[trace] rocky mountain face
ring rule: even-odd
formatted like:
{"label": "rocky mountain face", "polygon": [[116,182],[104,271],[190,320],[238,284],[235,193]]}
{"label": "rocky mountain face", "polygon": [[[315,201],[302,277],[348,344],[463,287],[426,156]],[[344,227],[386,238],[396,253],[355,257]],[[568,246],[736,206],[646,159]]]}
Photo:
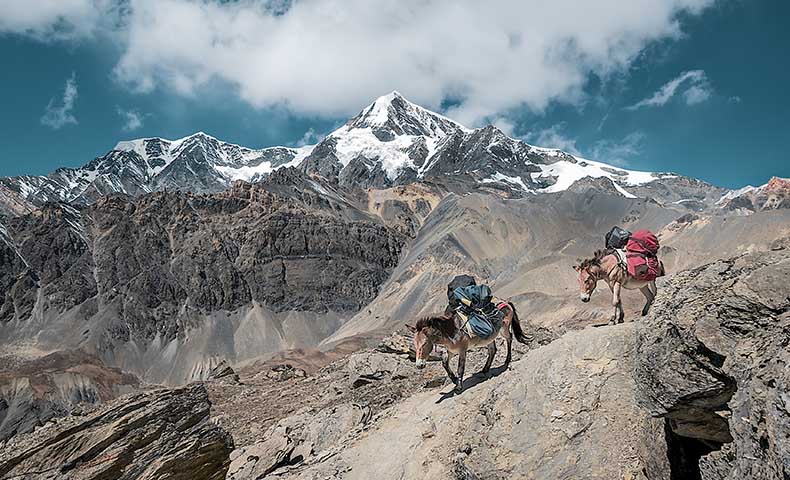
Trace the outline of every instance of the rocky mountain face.
{"label": "rocky mountain face", "polygon": [[81,210],[62,204],[49,203],[33,214],[9,219],[0,248],[5,263],[0,278],[4,288],[0,309],[0,329],[6,345],[20,344],[35,336],[38,348],[84,348],[108,362],[151,380],[179,382],[200,377],[213,366],[214,357],[238,360],[285,348],[316,343],[375,297],[379,287],[396,265],[406,237],[380,220],[358,209],[317,182],[287,168],[256,185],[241,182],[223,193],[207,195],[164,191],[139,197],[108,196]]}

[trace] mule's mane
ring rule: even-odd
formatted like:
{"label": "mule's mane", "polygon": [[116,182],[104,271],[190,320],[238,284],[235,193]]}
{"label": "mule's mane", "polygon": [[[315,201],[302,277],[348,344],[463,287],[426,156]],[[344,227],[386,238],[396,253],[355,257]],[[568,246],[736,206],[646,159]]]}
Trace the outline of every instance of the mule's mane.
{"label": "mule's mane", "polygon": [[615,252],[611,249],[603,249],[601,250],[595,250],[593,258],[590,258],[582,260],[579,265],[580,269],[586,269],[592,267],[600,267],[601,265],[602,258]]}
{"label": "mule's mane", "polygon": [[418,320],[416,324],[416,330],[419,331],[427,327],[437,330],[444,336],[451,339],[455,334],[457,330],[453,317],[439,316],[437,317],[424,317]]}

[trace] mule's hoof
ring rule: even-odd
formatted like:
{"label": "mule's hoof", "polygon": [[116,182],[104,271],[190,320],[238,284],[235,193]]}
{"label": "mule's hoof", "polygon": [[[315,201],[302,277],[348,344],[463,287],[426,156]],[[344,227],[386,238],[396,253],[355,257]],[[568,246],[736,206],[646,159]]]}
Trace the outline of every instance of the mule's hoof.
{"label": "mule's hoof", "polygon": [[459,394],[463,392],[463,387],[458,387],[458,386],[454,388],[453,391],[455,394]]}

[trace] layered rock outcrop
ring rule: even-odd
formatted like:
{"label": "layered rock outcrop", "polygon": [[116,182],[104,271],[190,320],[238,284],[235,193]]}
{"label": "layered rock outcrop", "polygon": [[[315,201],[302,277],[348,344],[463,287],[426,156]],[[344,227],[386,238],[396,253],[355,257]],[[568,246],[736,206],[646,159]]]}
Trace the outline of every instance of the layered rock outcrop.
{"label": "layered rock outcrop", "polygon": [[706,480],[767,479],[790,479],[790,312],[790,251],[780,250],[774,252],[755,253],[717,262],[677,274],[660,286],[660,294],[650,316],[639,324],[639,354],[635,373],[641,402],[655,416],[666,419],[667,438],[670,445],[670,463],[658,479],[700,478]]}
{"label": "layered rock outcrop", "polygon": [[219,480],[225,477],[233,444],[231,436],[209,421],[210,404],[204,386],[193,385],[188,387],[171,390],[159,390],[123,397],[83,416],[68,417],[46,425],[32,433],[15,437],[0,450],[0,478],[73,479],[174,479]]}

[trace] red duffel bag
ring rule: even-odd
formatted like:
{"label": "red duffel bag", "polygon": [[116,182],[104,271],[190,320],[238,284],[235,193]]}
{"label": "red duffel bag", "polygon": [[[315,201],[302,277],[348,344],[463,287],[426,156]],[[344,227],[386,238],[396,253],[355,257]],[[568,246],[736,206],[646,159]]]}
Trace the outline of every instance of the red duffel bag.
{"label": "red duffel bag", "polygon": [[656,255],[659,249],[659,243],[657,238],[653,233],[648,230],[640,230],[631,235],[626,246],[626,253],[629,275],[639,280],[647,281],[651,281],[660,275],[660,263]]}

